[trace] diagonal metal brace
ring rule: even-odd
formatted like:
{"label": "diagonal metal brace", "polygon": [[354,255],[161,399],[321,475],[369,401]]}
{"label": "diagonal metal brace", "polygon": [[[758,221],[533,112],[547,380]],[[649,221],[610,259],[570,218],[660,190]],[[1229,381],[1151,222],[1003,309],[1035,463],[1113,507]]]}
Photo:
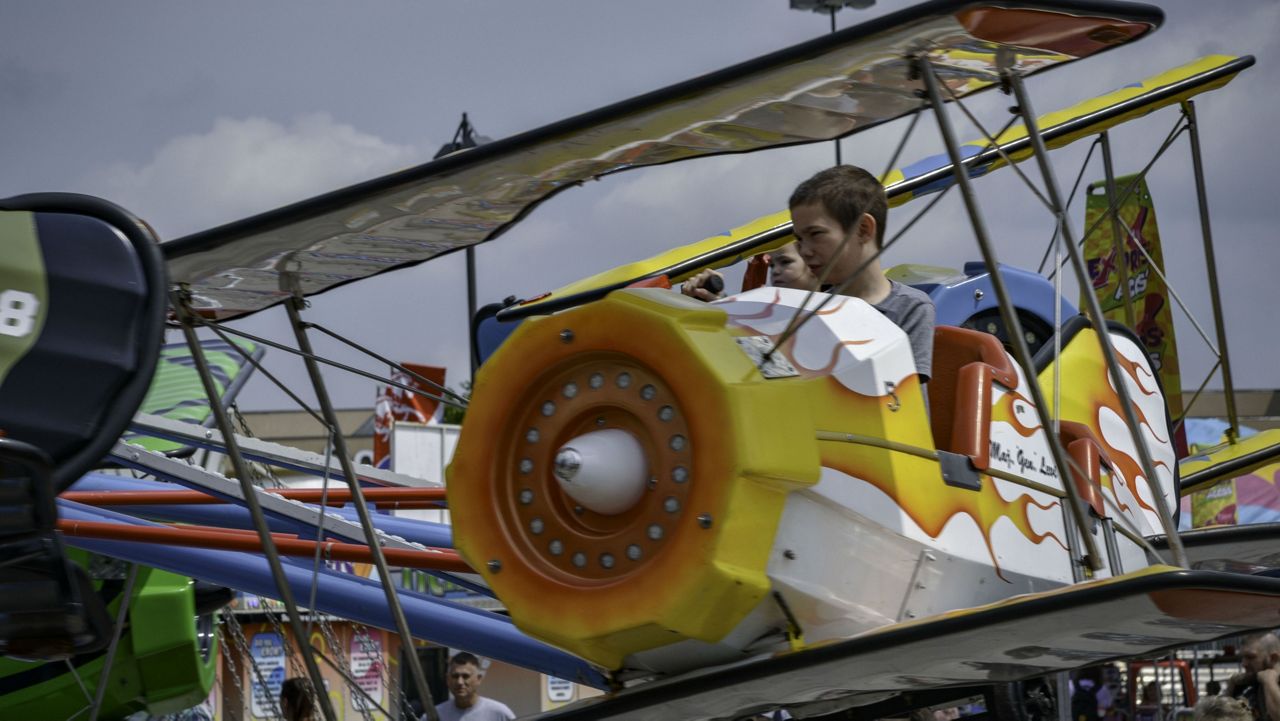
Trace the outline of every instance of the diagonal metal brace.
{"label": "diagonal metal brace", "polygon": [[[159,476],[188,488],[205,492],[241,504],[245,502],[240,483],[217,473],[118,440],[109,455],[112,459],[126,466]],[[354,543],[366,544],[366,536],[361,526],[335,513],[322,511],[313,506],[255,489],[255,494],[263,511],[273,516],[315,528],[319,527],[322,513],[325,533]],[[374,529],[380,546],[410,550],[421,550],[426,547]]]}
{"label": "diagonal metal brace", "polygon": [[[234,433],[234,439],[244,457],[262,463],[310,475],[323,476],[328,468],[328,475],[337,478],[344,478],[342,466],[338,460],[330,459],[327,464],[324,455]],[[142,434],[194,446],[219,453],[226,453],[226,444],[219,430],[202,427],[192,423],[139,412],[130,424],[130,430]],[[400,473],[363,465],[353,468],[358,481],[382,486],[401,487],[439,487],[443,485]]]}

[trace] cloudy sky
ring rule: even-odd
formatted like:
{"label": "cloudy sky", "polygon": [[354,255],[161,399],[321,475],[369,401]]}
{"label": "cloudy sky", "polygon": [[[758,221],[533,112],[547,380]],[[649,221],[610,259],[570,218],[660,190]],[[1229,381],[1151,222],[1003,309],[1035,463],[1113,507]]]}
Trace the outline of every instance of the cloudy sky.
{"label": "cloudy sky", "polygon": [[[0,196],[59,189],[101,195],[148,219],[164,238],[172,238],[429,160],[466,110],[481,133],[498,139],[791,45],[829,31],[828,17],[788,9],[788,0],[650,0],[626,3],[583,0],[347,3],[327,0],[205,3],[127,0],[105,3],[49,1],[0,4]],[[1199,100],[1208,185],[1237,388],[1280,388],[1274,309],[1280,256],[1273,175],[1279,154],[1272,125],[1280,113],[1280,0],[1165,1],[1166,25],[1144,41],[1030,80],[1035,109],[1040,115],[1210,53],[1255,54],[1260,62],[1230,85]],[[585,275],[719,232],[781,207],[794,184],[832,162],[831,143],[632,171],[559,195],[501,238],[478,249],[480,302],[533,295]],[[311,317],[396,359],[448,366],[454,382],[468,374],[462,255],[458,254],[316,297]],[[1202,324],[1211,322],[1187,145],[1183,140],[1159,162],[1151,181],[1171,278]],[[978,189],[1003,261],[1035,268],[1053,224],[1012,172],[1005,169],[979,182]],[[912,262],[955,267],[979,256],[958,200],[949,197],[890,254],[889,264]],[[1118,173],[1139,171],[1177,118],[1167,109],[1113,132]],[[906,124],[900,121],[845,140],[844,158],[880,171]],[[1187,321],[1179,319],[1185,386],[1196,387],[1212,359]],[[373,383],[332,374],[328,379],[338,407],[372,406]],[[285,408],[287,398],[259,379],[241,399],[248,409]],[[971,101],[974,111],[993,129],[1003,123],[1008,100],[992,92]],[[237,325],[282,340],[289,333],[278,308]],[[931,121],[919,125],[903,160],[942,151]],[[1086,143],[1054,154],[1061,184],[1069,185],[1084,159]],[[842,28],[911,3],[882,0],[870,11],[843,11],[836,19]],[[273,369],[300,384],[305,379],[298,362],[273,352]],[[321,353],[376,369],[349,352],[316,339]],[[1085,178],[1102,178],[1096,158]],[[964,139],[979,135],[961,122]]]}

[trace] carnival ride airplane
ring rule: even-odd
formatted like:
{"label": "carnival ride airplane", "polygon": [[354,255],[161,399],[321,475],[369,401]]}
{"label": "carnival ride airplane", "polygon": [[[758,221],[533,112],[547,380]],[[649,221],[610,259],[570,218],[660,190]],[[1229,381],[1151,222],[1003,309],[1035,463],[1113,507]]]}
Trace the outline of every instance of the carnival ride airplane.
{"label": "carnival ride airplane", "polygon": [[[1175,102],[1194,124],[1193,95],[1226,84],[1253,59],[1212,57],[1036,121],[1022,79],[1143,37],[1161,25],[1161,11],[1135,3],[935,0],[700,78],[421,166],[161,245],[144,223],[105,201],[42,193],[0,201],[0,235],[8,247],[0,306],[0,444],[6,463],[6,557],[0,582],[41,592],[15,599],[0,620],[7,655],[49,659],[101,657],[98,676],[109,677],[128,605],[108,616],[82,566],[68,563],[62,544],[281,600],[297,625],[297,596],[314,594],[316,609],[613,690],[610,695],[551,713],[555,719],[729,719],[784,707],[797,717],[871,717],[1051,673],[1280,625],[1280,582],[1262,576],[1190,569],[1203,560],[1265,561],[1276,529],[1206,532],[1183,544],[1169,512],[1180,486],[1170,424],[1150,360],[1130,331],[1105,323],[1091,293],[1083,317],[1044,278],[1000,267],[971,190],[971,176],[1034,157],[1055,213],[1065,213],[1046,151]],[[353,465],[338,433],[332,461],[235,435],[196,331],[283,304],[310,372],[325,422],[337,426],[307,334],[321,327],[301,320],[306,297],[494,238],[547,198],[588,178],[701,156],[829,140],[933,108],[949,153],[885,178],[895,203],[954,185],[964,194],[984,264],[930,284],[940,311],[932,382],[921,385],[903,333],[858,299],[761,287],[706,306],[653,286],[780,246],[790,235],[786,213],[499,311],[493,322],[525,319],[480,369],[447,488],[454,529],[369,514],[365,500],[414,479]],[[271,530],[348,542],[388,580],[388,566],[424,566],[463,586],[497,593],[511,619],[279,557],[298,539],[273,538]],[[136,414],[155,368],[166,310],[187,338],[217,430]],[[198,510],[181,500],[115,512],[54,495],[67,491],[152,492],[163,484],[83,475],[106,459],[246,507]],[[352,512],[335,513],[252,486],[246,459],[347,480]],[[1024,126],[962,147],[942,108],[991,87],[1015,93]],[[119,439],[126,430],[226,452],[236,481]],[[142,517],[257,530],[259,554],[191,547],[191,528],[164,528]],[[1067,222],[1061,248],[1081,278],[1086,276]],[[1012,350],[995,336],[960,326],[981,312]],[[426,690],[415,656],[407,655],[412,680]],[[1240,468],[1202,468],[1202,480]]]}

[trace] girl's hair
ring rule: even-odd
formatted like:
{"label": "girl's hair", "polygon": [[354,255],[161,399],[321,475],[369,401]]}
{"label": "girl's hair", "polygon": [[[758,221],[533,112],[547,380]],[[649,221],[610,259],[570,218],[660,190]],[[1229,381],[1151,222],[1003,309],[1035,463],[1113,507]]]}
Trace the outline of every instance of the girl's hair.
{"label": "girl's hair", "polygon": [[313,718],[316,712],[316,708],[309,681],[301,677],[293,677],[285,680],[282,685],[280,695],[281,706],[287,721],[303,721]]}

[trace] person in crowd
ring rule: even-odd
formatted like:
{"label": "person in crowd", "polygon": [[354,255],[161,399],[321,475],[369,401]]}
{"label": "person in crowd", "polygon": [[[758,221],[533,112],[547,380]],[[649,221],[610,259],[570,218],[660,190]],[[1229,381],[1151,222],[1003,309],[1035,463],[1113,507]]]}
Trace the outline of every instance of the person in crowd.
{"label": "person in crowd", "polygon": [[1229,679],[1226,691],[1228,696],[1243,698],[1254,712],[1257,718],[1267,721],[1280,721],[1280,640],[1273,631],[1247,637],[1241,648],[1241,657],[1244,670]]}
{"label": "person in crowd", "polygon": [[484,674],[480,660],[473,654],[461,651],[450,658],[447,671],[447,682],[452,698],[435,706],[440,721],[513,721],[515,714],[505,705],[495,700],[478,695]]}
{"label": "person in crowd", "polygon": [[1211,694],[1196,704],[1193,713],[1193,721],[1252,721],[1254,717],[1244,700]]}
{"label": "person in crowd", "polygon": [[1081,671],[1074,680],[1074,690],[1071,695],[1071,721],[1099,721],[1101,717],[1099,711],[1102,704],[1099,698],[1099,691],[1104,687],[1099,683],[1098,670],[1094,668]]}
{"label": "person in crowd", "polygon": [[320,717],[310,682],[304,677],[290,677],[283,682],[280,693],[280,709],[285,721],[317,721]]}
{"label": "person in crowd", "polygon": [[1162,691],[1158,682],[1153,680],[1142,685],[1138,704],[1135,710],[1134,721],[1162,721],[1166,715],[1162,697]]}
{"label": "person in crowd", "polygon": [[1211,680],[1206,683],[1205,692],[1205,696],[1216,696],[1221,694],[1221,683],[1216,680]]}

